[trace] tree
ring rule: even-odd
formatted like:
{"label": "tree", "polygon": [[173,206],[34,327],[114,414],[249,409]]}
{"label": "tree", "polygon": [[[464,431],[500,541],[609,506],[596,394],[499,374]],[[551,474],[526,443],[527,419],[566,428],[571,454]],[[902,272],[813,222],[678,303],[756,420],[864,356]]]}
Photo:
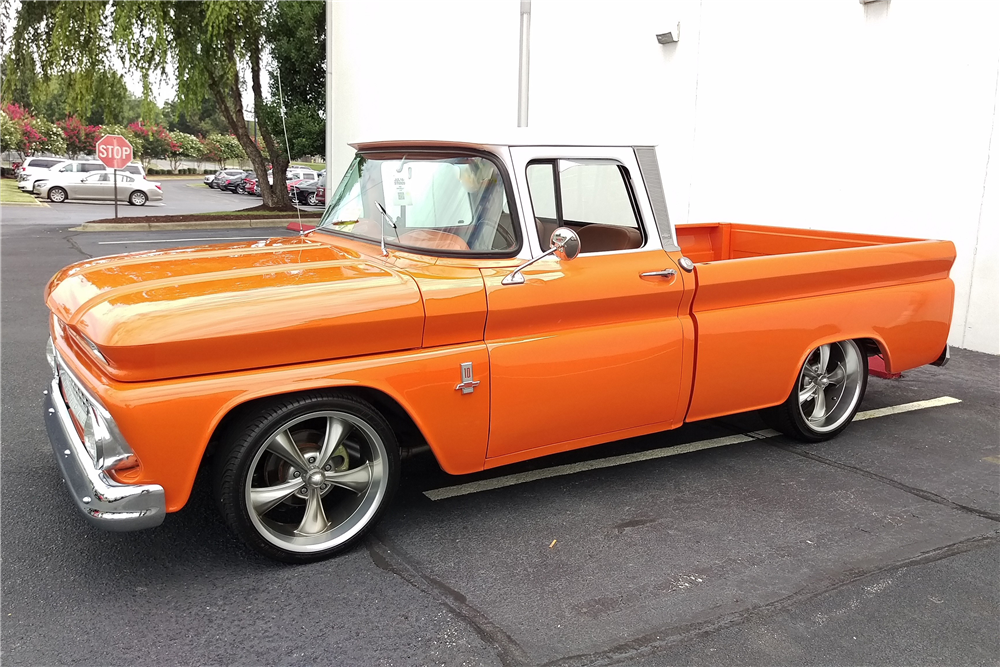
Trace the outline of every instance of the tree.
{"label": "tree", "polygon": [[57,121],[56,124],[62,132],[66,141],[67,155],[76,156],[83,154],[94,154],[96,141],[102,136],[102,127],[94,125],[85,125],[81,120],[74,116],[69,116],[63,121]]}
{"label": "tree", "polygon": [[[4,125],[5,149],[17,151],[22,157],[46,152],[56,155],[64,154],[66,150],[66,140],[60,128],[46,119],[39,117],[35,117],[17,104],[9,104],[4,107]],[[11,143],[7,144],[8,139]]]}
{"label": "tree", "polygon": [[247,156],[240,141],[231,135],[216,134],[208,136],[208,141],[214,145],[216,157],[220,169],[224,169],[229,162],[233,161],[244,160]]}
{"label": "tree", "polygon": [[202,148],[202,159],[217,165],[220,169],[224,168],[221,147],[210,138],[216,135],[210,135],[208,138],[199,138]]}
{"label": "tree", "polygon": [[164,103],[162,110],[165,124],[171,132],[180,131],[196,136],[206,136],[210,134],[228,132],[228,124],[219,111],[211,96],[205,96],[202,100],[199,108],[189,109],[181,109],[177,100],[170,100]]}
{"label": "tree", "polygon": [[117,58],[142,77],[144,96],[143,116],[150,121],[151,77],[165,75],[169,67],[178,83],[178,108],[188,113],[200,108],[205,98],[210,95],[256,171],[264,174],[268,168],[264,155],[248,131],[242,96],[244,87],[252,93],[259,134],[274,165],[273,184],[260,179],[264,206],[276,208],[291,208],[284,176],[289,158],[280,141],[281,127],[274,114],[260,113],[267,105],[261,81],[261,69],[270,65],[265,59],[267,48],[264,32],[283,3],[261,0],[216,0],[212,2],[186,2],[182,0],[94,0],[90,2],[55,0],[51,2],[21,2],[11,42],[26,45],[41,72],[65,73],[68,77],[67,107],[82,110],[91,99],[98,72],[107,71],[108,58]]}
{"label": "tree", "polygon": [[7,151],[15,151],[21,154],[22,160],[24,155],[22,148],[23,129],[21,123],[10,116],[5,109],[0,109],[0,150]]}
{"label": "tree", "polygon": [[161,158],[167,158],[171,151],[171,138],[169,132],[161,126],[139,121],[128,126],[137,142],[133,146],[134,154],[140,158],[144,168],[148,168],[149,163],[152,159]]}
{"label": "tree", "polygon": [[[281,81],[280,97],[284,101],[288,139],[292,156],[325,155],[325,113],[326,29],[325,2],[277,2],[269,21],[265,35]],[[263,112],[272,122],[280,122],[279,107],[272,102]],[[272,76],[270,80],[271,97],[274,102],[279,99],[279,77]]]}
{"label": "tree", "polygon": [[187,133],[176,131],[170,133],[171,147],[168,157],[170,164],[171,170],[176,173],[183,158],[189,158],[198,160],[202,157],[203,151],[202,144],[197,137]]}

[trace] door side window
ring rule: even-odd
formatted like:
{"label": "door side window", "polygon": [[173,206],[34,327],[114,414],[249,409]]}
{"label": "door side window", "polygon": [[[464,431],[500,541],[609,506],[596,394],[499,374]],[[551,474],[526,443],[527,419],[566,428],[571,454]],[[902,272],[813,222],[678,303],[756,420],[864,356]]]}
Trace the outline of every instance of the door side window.
{"label": "door side window", "polygon": [[606,160],[555,160],[535,162],[528,165],[526,174],[541,250],[548,250],[551,233],[559,226],[571,227],[581,238],[581,253],[607,252],[641,248],[645,241],[643,229],[639,222],[634,197],[629,186],[626,169],[617,162]]}

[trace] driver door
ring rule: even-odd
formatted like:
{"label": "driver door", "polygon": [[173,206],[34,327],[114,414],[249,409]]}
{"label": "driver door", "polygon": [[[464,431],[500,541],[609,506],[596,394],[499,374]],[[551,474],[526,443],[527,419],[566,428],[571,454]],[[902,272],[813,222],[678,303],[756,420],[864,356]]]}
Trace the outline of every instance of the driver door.
{"label": "driver door", "polygon": [[[680,255],[663,251],[647,202],[636,195],[645,191],[632,149],[560,149],[512,148],[511,152],[533,254],[537,257],[547,246],[552,224],[591,230],[581,236],[581,253],[575,260],[561,261],[550,255],[524,270],[524,284],[503,285],[501,281],[512,269],[483,270],[489,307],[485,335],[490,357],[491,409],[487,467],[676,426],[683,420],[679,400],[683,345],[682,325],[677,315],[685,290],[675,262]],[[651,272],[669,273],[673,275],[641,276]],[[559,162],[572,157],[566,168]]]}

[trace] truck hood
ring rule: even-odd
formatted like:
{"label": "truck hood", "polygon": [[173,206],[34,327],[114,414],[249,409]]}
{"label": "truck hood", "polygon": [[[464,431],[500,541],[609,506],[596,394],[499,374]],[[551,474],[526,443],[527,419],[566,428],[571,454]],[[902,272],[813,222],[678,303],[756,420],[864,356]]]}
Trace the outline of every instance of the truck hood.
{"label": "truck hood", "polygon": [[420,292],[412,278],[351,249],[298,238],[281,238],[262,241],[120,255],[81,262],[61,270],[48,284],[45,301],[51,311],[70,331],[79,348],[86,350],[91,342],[106,359],[105,372],[118,381],[143,381],[349,357],[416,348],[421,346],[424,313]]}

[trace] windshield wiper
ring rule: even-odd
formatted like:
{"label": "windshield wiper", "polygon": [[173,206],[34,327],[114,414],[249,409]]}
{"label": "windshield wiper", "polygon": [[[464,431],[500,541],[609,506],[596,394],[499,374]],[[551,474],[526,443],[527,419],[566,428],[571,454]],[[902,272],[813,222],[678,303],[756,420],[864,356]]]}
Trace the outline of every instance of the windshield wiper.
{"label": "windshield wiper", "polygon": [[[391,218],[381,203],[376,201],[376,205],[384,218],[394,230],[396,235],[397,241],[399,240],[397,225]],[[380,225],[381,249],[383,256],[388,256],[388,253],[386,249],[385,242],[384,225]]]}

